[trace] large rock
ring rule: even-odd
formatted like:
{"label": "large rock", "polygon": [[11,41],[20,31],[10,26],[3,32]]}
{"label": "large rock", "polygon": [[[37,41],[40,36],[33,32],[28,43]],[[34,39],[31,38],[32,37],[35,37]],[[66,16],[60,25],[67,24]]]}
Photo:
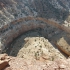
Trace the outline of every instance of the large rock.
{"label": "large rock", "polygon": [[5,67],[9,65],[8,61],[9,62],[10,61],[10,57],[8,56],[6,55],[8,54],[0,54],[0,70],[3,70]]}
{"label": "large rock", "polygon": [[70,70],[70,58],[65,60],[64,59],[52,61],[49,61],[45,62],[40,60],[40,61],[34,59],[28,60],[24,60],[21,58],[11,57],[11,61],[9,63],[9,67],[7,67],[3,70]]}

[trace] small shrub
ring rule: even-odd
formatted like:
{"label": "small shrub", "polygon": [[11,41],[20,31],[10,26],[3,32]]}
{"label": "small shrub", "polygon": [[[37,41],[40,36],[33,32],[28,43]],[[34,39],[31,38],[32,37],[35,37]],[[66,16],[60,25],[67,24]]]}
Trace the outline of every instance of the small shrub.
{"label": "small shrub", "polygon": [[38,60],[39,60],[39,54],[38,50],[35,54],[35,59]]}
{"label": "small shrub", "polygon": [[41,48],[42,48],[41,44],[40,47]]}

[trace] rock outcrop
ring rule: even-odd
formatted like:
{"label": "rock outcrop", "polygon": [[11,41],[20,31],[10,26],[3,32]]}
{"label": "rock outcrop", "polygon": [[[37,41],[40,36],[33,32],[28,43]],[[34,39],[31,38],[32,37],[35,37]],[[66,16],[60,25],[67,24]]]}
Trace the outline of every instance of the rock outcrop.
{"label": "rock outcrop", "polygon": [[[45,62],[41,60],[34,60],[36,59],[25,60],[27,59],[23,60],[23,58],[11,57],[9,57],[10,61],[8,63],[4,61],[6,60],[1,60],[4,62],[0,63],[0,70],[70,70],[70,58],[68,59],[63,60],[63,59],[52,61],[48,61],[48,60]],[[1,58],[6,57],[5,59],[9,56],[1,55],[0,54]],[[6,67],[6,65],[7,65],[7,66]]]}
{"label": "rock outcrop", "polygon": [[[46,27],[48,30],[49,31],[48,27],[50,26],[50,31],[52,31],[52,32],[57,34],[59,33],[55,32],[55,30],[57,31],[58,29],[66,31],[68,33],[70,33],[70,29],[69,29],[66,27],[62,25],[59,25],[63,23],[63,22],[68,16],[70,12],[70,0],[50,0],[52,1],[48,0],[0,0],[0,53],[2,53],[5,48],[7,48],[8,45],[16,38],[25,32],[31,30],[38,28],[40,28],[44,29]],[[4,69],[5,70],[70,70],[70,57],[69,59],[65,59],[64,61],[64,59],[53,61],[49,61],[45,62],[41,59],[40,61],[34,59],[28,60],[24,60],[21,58],[13,57],[9,57],[6,55],[2,55],[0,54],[1,58],[0,56],[0,70]],[[64,22],[67,24],[69,22]],[[7,67],[5,66],[10,65]],[[53,21],[50,20],[55,20]],[[67,20],[69,21],[69,19]]]}
{"label": "rock outcrop", "polygon": [[2,70],[9,65],[10,57],[6,54],[0,54],[0,70]]}
{"label": "rock outcrop", "polygon": [[[48,26],[53,25],[50,27],[54,26],[56,29],[56,27],[69,33],[70,33],[70,29],[68,29],[68,28],[57,23],[52,21],[48,20],[47,19],[38,17],[38,18],[31,17],[27,17],[25,18],[21,18],[12,22],[8,25],[3,26],[0,30],[0,35],[1,33],[0,37],[0,41],[1,39],[0,44],[0,51],[2,52],[5,48],[6,47],[10,44],[13,40],[14,39],[23,33],[30,30],[38,28],[44,28],[46,25],[50,25]],[[43,21],[41,22],[35,22],[37,21]],[[44,22],[46,23],[43,23]],[[49,24],[47,24],[47,23],[48,23]]]}
{"label": "rock outcrop", "polygon": [[[65,1],[67,0],[51,0],[53,1],[46,0],[48,1],[44,0],[43,1],[41,0],[36,1],[38,0],[23,0],[25,1],[21,0],[22,1],[18,0],[0,0],[0,48],[1,48],[4,49],[6,45],[7,46],[12,40],[13,42],[13,39],[17,37],[24,32],[32,29],[40,27],[41,29],[43,25],[44,26],[45,26],[44,23],[38,24],[36,22],[36,24],[32,22],[33,23],[29,22],[31,23],[28,22],[33,19],[34,21],[34,19],[29,17],[29,18],[24,19],[23,17],[33,16],[35,17],[39,16],[41,17],[48,18],[49,20],[51,19],[56,20],[60,22],[65,19],[68,15],[70,8],[70,4],[69,6],[70,1],[69,0]],[[51,24],[61,29],[67,31],[65,32],[69,32],[69,31],[66,27],[62,26],[60,26],[60,25],[53,22],[49,21],[45,19],[39,18],[38,17],[35,21],[38,19],[38,20],[43,21],[49,23],[53,23]],[[25,23],[27,24],[24,24]],[[0,50],[1,52],[1,49]]]}

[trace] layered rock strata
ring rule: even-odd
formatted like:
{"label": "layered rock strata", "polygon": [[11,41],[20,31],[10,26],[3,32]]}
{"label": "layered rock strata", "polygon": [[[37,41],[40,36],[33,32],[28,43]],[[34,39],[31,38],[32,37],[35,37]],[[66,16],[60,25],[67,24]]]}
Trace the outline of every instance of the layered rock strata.
{"label": "layered rock strata", "polygon": [[[37,28],[44,28],[46,25],[50,25],[48,26],[53,25],[50,27],[54,26],[56,29],[56,27],[69,33],[70,33],[70,29],[69,29],[66,27],[55,22],[48,20],[47,19],[38,17],[38,18],[31,17],[27,17],[25,18],[21,18],[12,22],[11,23],[6,25],[1,28],[0,29],[0,49],[1,53],[4,48],[5,50],[5,46],[6,48],[13,40],[14,39],[23,33],[30,30]],[[36,23],[36,21],[37,21],[37,22]],[[48,23],[49,24],[47,24],[47,23]]]}

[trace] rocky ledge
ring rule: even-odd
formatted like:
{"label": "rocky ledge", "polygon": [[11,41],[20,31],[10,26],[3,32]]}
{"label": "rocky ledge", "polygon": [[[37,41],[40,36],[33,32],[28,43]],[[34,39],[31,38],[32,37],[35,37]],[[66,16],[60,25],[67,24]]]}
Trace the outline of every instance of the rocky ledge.
{"label": "rocky ledge", "polygon": [[47,61],[49,60],[45,61],[47,62],[43,61],[43,59],[37,60],[31,58],[30,60],[26,60],[25,58],[25,60],[22,58],[12,57],[5,54],[0,54],[0,70],[70,70],[70,58],[66,59],[61,59],[53,61]]}

